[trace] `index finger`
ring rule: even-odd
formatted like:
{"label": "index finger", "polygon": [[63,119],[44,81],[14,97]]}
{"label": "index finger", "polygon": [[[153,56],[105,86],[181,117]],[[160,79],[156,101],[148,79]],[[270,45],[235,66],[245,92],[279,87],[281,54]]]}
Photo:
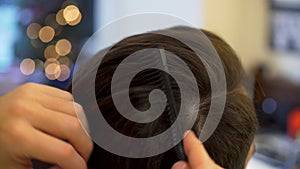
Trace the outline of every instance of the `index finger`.
{"label": "index finger", "polygon": [[47,86],[42,87],[44,88],[44,90],[45,94],[56,97],[69,101],[73,101],[73,97],[72,94],[66,91],[53,87]]}
{"label": "index finger", "polygon": [[188,158],[188,162],[190,167],[193,168],[210,168],[215,165],[212,159],[211,159],[204,146],[192,131],[188,131],[183,141],[184,145],[184,149],[186,154]]}
{"label": "index finger", "polygon": [[75,169],[73,168],[81,169],[85,169],[87,168],[85,160],[83,159],[73,147],[72,145],[68,144],[68,143],[46,134],[42,132],[35,130],[37,131],[32,131],[31,134],[33,138],[29,140],[25,149],[24,150],[26,155],[31,156],[29,157],[34,158],[42,161],[59,165],[61,168],[66,169]]}
{"label": "index finger", "polygon": [[68,92],[54,87],[41,84],[29,83],[28,82],[27,86],[31,87],[40,92],[44,93],[44,94],[56,97],[66,100],[71,101],[73,101],[73,97],[71,93]]}

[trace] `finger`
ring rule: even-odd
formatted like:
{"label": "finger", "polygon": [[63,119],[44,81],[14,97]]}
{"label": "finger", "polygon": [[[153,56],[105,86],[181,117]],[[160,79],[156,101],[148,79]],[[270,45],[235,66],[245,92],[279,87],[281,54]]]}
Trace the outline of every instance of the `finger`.
{"label": "finger", "polygon": [[61,90],[56,88],[50,87],[49,88],[44,90],[45,94],[49,94],[47,95],[52,96],[60,98],[65,100],[72,101],[74,100],[72,94],[66,91]]}
{"label": "finger", "polygon": [[38,84],[29,83],[28,86],[32,87],[39,91],[40,92],[47,94],[47,95],[57,97],[65,100],[72,101],[73,99],[73,98],[72,94],[68,92],[54,87]]}
{"label": "finger", "polygon": [[185,152],[188,158],[188,162],[191,168],[203,168],[210,167],[214,165],[215,165],[211,158],[210,158],[203,145],[191,130],[186,135],[183,141],[184,145]]}
{"label": "finger", "polygon": [[37,129],[56,137],[69,141],[76,149],[83,158],[87,161],[91,152],[93,148],[93,144],[88,135],[81,125],[77,117],[75,117],[65,114],[56,112],[49,110],[45,109],[41,112],[37,111],[31,116],[26,117],[31,124]]}
{"label": "finger", "polygon": [[64,169],[72,169],[76,168],[81,169],[85,169],[87,168],[86,164],[84,160],[76,151],[71,145],[65,142],[50,136],[44,133],[37,130],[31,130],[31,136],[32,136],[28,141],[25,150],[26,155],[32,158],[57,165]]}
{"label": "finger", "polygon": [[74,103],[75,110],[77,115],[78,120],[79,119],[82,126],[87,134],[89,135],[90,130],[86,114],[85,113],[82,106],[77,103]]}
{"label": "finger", "polygon": [[[89,137],[87,132],[83,128],[77,117],[72,116],[62,113],[53,111],[45,108],[39,105],[32,106],[25,104],[27,105],[22,105],[22,111],[26,112],[28,113],[19,113],[16,115],[21,116],[25,119],[33,126],[37,129],[47,133],[64,140],[68,140],[86,160],[87,160],[92,150],[93,146],[92,142]],[[88,130],[88,126],[86,129]]]}
{"label": "finger", "polygon": [[189,165],[185,162],[183,161],[178,161],[180,162],[176,162],[172,167],[172,169],[190,169]]}
{"label": "finger", "polygon": [[75,106],[80,106],[79,104],[72,101],[66,100],[58,97],[50,96],[42,96],[39,98],[37,98],[37,102],[41,104],[44,107],[51,110],[58,112],[64,113],[72,116],[77,117],[76,111],[75,110]]}

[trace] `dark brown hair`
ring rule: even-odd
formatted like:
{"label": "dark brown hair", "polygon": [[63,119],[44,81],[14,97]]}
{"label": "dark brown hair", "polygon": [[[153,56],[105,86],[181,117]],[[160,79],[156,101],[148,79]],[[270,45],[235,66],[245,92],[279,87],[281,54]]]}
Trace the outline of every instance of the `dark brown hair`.
{"label": "dark brown hair", "polygon": [[[203,64],[191,49],[176,39],[152,32],[126,38],[114,45],[105,56],[98,70],[95,85],[96,96],[99,108],[108,123],[119,132],[132,137],[150,137],[161,133],[167,129],[174,120],[170,123],[166,111],[158,118],[152,122],[148,123],[135,123],[123,117],[115,108],[111,96],[111,84],[112,76],[117,67],[126,57],[135,52],[143,49],[152,48],[162,48],[177,55],[188,65],[195,77],[199,89],[200,99],[200,107],[197,119],[192,129],[197,135],[199,135],[207,117],[211,101],[211,86],[209,77]],[[208,31],[202,30],[216,49],[222,62],[225,71],[227,87],[226,98],[226,103],[222,118],[217,128],[210,138],[203,143],[212,159],[218,164],[225,168],[232,169],[241,169],[245,167],[245,160],[257,129],[258,125],[253,104],[242,83],[244,76],[244,71],[236,54],[232,48],[223,40],[214,34]],[[88,165],[90,169],[101,168],[106,169],[169,169],[178,159],[173,149],[162,154],[146,158],[131,158],[123,157],[110,153],[95,144],[94,151]],[[150,73],[153,76],[161,76],[165,73],[154,69],[147,69],[136,76],[131,83],[129,92],[131,101],[135,108],[143,111],[149,108],[149,103],[148,98],[150,91],[160,87],[155,81],[148,78]],[[184,32],[197,35],[201,30],[187,27],[177,27],[161,31],[172,31],[179,35]],[[180,105],[180,92],[175,80],[172,78],[172,90],[175,102]],[[186,108],[187,114],[190,109]]]}

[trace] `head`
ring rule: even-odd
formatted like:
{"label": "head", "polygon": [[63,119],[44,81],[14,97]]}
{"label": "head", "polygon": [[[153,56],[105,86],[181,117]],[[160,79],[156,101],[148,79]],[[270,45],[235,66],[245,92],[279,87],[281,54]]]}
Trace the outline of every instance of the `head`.
{"label": "head", "polygon": [[[138,51],[149,48],[161,48],[178,56],[186,63],[192,72],[197,82],[200,96],[199,110],[197,113],[197,118],[191,129],[199,136],[208,114],[211,103],[211,86],[209,77],[204,65],[195,53],[188,47],[179,41],[169,37],[152,32],[143,34],[132,36],[122,40],[113,46],[102,61],[97,73],[95,84],[95,89],[98,106],[106,120],[111,126],[119,132],[132,137],[150,137],[161,133],[168,129],[174,120],[168,117],[167,109],[154,121],[147,123],[138,123],[128,120],[119,113],[115,107],[110,93],[112,76],[120,63],[128,56]],[[218,164],[225,168],[240,169],[244,168],[249,158],[253,152],[253,140],[258,124],[253,103],[243,84],[245,74],[241,64],[234,50],[221,38],[210,32],[202,30],[214,46],[222,62],[226,76],[227,92],[219,94],[226,94],[226,101],[224,111],[221,120],[213,134],[203,143],[212,159]],[[91,161],[89,168],[91,168],[140,169],[148,168],[155,169],[166,169],[171,167],[178,159],[173,148],[162,154],[146,158],[129,158],[116,155],[96,146],[93,155],[97,161]],[[131,82],[129,91],[130,101],[135,108],[141,111],[147,110],[150,106],[148,98],[151,91],[161,87],[154,80],[148,77],[156,77],[165,76],[166,74],[160,71],[152,69],[148,69],[137,74]],[[177,106],[175,109],[177,113],[180,106],[180,90],[174,79],[171,78],[172,96]],[[184,31],[196,36],[201,30],[185,27],[176,27],[161,31],[171,31],[179,35]],[[184,107],[187,116],[193,109],[191,104],[191,107]],[[186,77],[187,84],[190,77]]]}

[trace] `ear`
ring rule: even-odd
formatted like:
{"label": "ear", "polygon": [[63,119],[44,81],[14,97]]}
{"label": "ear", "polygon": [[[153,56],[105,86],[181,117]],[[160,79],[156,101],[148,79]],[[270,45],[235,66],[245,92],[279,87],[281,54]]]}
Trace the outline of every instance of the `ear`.
{"label": "ear", "polygon": [[255,152],[255,147],[254,143],[252,143],[249,149],[247,156],[245,160],[246,160],[245,163],[245,169],[247,165],[251,158]]}

